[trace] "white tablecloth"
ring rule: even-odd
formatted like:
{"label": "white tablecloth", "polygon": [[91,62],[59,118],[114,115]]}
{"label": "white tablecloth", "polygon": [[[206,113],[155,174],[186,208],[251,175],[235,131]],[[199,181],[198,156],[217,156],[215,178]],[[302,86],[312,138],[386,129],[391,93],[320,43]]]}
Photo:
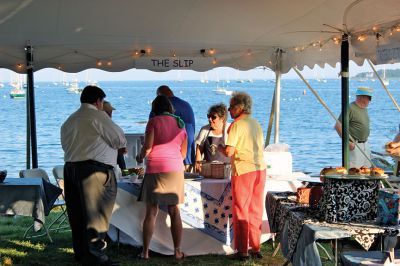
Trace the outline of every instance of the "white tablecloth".
{"label": "white tablecloth", "polygon": [[[231,238],[233,231],[231,205],[232,200],[231,195],[231,185],[230,180],[224,179],[205,179],[197,181],[185,180],[185,203],[180,206],[182,220],[183,222],[183,232],[181,249],[188,255],[217,254],[230,254],[234,252]],[[120,242],[141,245],[142,241],[142,224],[145,214],[145,204],[136,200],[140,188],[139,184],[123,182],[119,182],[117,197],[111,220],[112,227],[109,233],[110,237],[115,241],[117,237],[115,228],[120,229]],[[154,233],[150,245],[150,249],[156,252],[168,255],[173,255],[173,246],[172,239],[169,227],[170,223],[169,218],[165,210],[161,210],[158,214]],[[286,179],[282,180],[267,178],[265,189],[265,195],[270,191],[296,191],[297,187],[303,186],[301,182],[294,179]],[[264,242],[271,238],[267,216],[264,208],[262,229],[263,233],[261,241]]]}

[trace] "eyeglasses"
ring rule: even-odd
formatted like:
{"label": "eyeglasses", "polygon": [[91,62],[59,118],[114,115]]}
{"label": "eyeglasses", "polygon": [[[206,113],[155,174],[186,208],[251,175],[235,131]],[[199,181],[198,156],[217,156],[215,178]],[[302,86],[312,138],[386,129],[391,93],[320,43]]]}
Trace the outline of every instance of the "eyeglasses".
{"label": "eyeglasses", "polygon": [[216,115],[212,115],[208,114],[207,116],[208,120],[210,117],[213,121],[214,120],[218,117]]}

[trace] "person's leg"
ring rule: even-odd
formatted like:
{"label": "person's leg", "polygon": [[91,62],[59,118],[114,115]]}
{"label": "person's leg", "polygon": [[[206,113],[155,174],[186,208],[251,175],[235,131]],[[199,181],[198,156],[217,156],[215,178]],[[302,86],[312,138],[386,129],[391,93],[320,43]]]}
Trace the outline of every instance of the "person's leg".
{"label": "person's leg", "polygon": [[176,205],[169,205],[168,208],[168,212],[170,216],[171,222],[171,232],[173,240],[174,246],[174,252],[175,258],[179,259],[183,257],[183,253],[180,250],[181,241],[182,237],[182,224],[179,207]]}
{"label": "person's leg", "polygon": [[256,253],[260,251],[260,245],[262,229],[262,220],[264,204],[264,191],[266,178],[266,174],[265,170],[253,172],[256,176],[255,182],[253,188],[252,198],[249,209],[249,221],[250,225],[249,234],[249,245],[251,248],[253,253]]}
{"label": "person's leg", "polygon": [[76,181],[79,177],[75,177],[76,169],[73,165],[67,164],[64,167],[64,191],[68,217],[71,229],[73,249],[75,258],[77,261],[81,261],[84,257],[88,255],[88,248],[86,244],[87,243],[85,225],[83,212],[82,205],[82,193],[80,183]]}
{"label": "person's leg", "polygon": [[146,208],[146,213],[145,218],[143,222],[143,236],[142,234],[143,240],[143,250],[141,256],[146,259],[149,258],[149,246],[154,230],[155,222],[157,217],[158,211],[158,205],[156,204],[147,203]]}
{"label": "person's leg", "polygon": [[117,187],[114,172],[103,167],[88,165],[90,166],[85,166],[85,170],[82,169],[83,172],[88,170],[87,177],[82,180],[82,186],[85,212],[86,216],[85,227],[88,240],[87,244],[89,249],[89,253],[93,256],[98,263],[105,263],[109,261],[109,259],[105,252],[107,245],[104,239],[109,228],[109,221],[111,217],[113,207],[115,202]]}
{"label": "person's leg", "polygon": [[253,183],[255,182],[250,178],[252,177],[245,174],[240,176],[232,176],[231,183],[232,181],[232,196],[233,212],[234,238],[235,248],[241,256],[248,256],[249,232],[249,206],[252,199]]}

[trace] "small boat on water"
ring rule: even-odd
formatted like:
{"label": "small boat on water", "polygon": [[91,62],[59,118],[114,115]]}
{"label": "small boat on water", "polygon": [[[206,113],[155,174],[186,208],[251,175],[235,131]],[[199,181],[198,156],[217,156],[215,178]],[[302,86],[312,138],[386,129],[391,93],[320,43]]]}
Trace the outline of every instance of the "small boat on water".
{"label": "small boat on water", "polygon": [[26,94],[26,90],[24,89],[20,86],[16,86],[15,88],[10,91],[10,98],[15,99],[24,98]]}
{"label": "small boat on water", "polygon": [[82,91],[82,89],[80,88],[77,80],[74,80],[67,89],[68,92],[71,93],[80,94]]}
{"label": "small boat on water", "polygon": [[218,87],[214,90],[213,91],[217,94],[228,95],[232,95],[233,91],[229,90],[225,89],[227,88],[216,86]]}

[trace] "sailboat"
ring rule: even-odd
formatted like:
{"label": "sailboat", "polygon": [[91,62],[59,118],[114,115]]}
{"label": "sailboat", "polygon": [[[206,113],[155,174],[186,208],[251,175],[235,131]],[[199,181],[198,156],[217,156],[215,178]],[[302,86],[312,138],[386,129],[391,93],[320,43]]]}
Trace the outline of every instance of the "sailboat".
{"label": "sailboat", "polygon": [[384,85],[388,86],[389,85],[389,81],[386,77],[386,70],[384,67],[383,72],[383,74],[382,81]]}
{"label": "sailboat", "polygon": [[67,90],[70,93],[80,94],[83,91],[81,90],[83,89],[79,88],[79,84],[77,79],[76,78],[73,82],[72,81],[70,85]]}
{"label": "sailboat", "polygon": [[229,96],[232,95],[233,91],[229,90],[226,89],[224,85],[222,86],[218,86],[217,84],[217,88],[214,90],[213,90],[216,94],[229,95]]}
{"label": "sailboat", "polygon": [[19,75],[11,82],[11,86],[14,88],[10,91],[10,98],[15,99],[17,99],[24,98],[26,94],[26,90],[23,87],[20,75]]}

